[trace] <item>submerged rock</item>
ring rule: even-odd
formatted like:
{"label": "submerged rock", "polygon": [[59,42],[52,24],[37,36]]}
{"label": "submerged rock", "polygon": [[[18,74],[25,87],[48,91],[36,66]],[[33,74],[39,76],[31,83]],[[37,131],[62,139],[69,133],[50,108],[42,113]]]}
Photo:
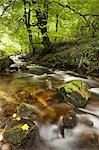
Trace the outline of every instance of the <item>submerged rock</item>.
{"label": "submerged rock", "polygon": [[89,91],[88,93],[87,87],[85,83],[79,80],[74,80],[72,81],[71,81],[67,83],[64,83],[66,84],[60,86],[59,89],[60,94],[63,96],[65,101],[70,103],[77,107],[83,107],[85,106],[87,101],[90,96]]}
{"label": "submerged rock", "polygon": [[6,125],[5,131],[3,135],[3,141],[7,142],[14,145],[21,145],[25,143],[26,142],[31,139],[35,139],[37,131],[37,127],[36,127],[35,123],[29,120],[27,120],[23,119],[19,121],[13,120],[11,122]]}
{"label": "submerged rock", "polygon": [[46,106],[48,101],[52,101],[51,100],[54,95],[54,92],[50,90],[47,90],[43,88],[41,88],[37,86],[30,86],[23,88],[23,90],[18,92],[16,92],[18,93],[14,95],[15,99],[17,99],[18,102],[24,102],[30,104],[36,104],[34,103],[38,104],[38,103],[42,105],[42,106]]}
{"label": "submerged rock", "polygon": [[3,107],[3,116],[6,117],[10,117],[14,114],[12,113],[15,113],[17,109],[17,104],[12,104],[14,103],[10,104],[9,104]]}
{"label": "submerged rock", "polygon": [[24,87],[28,86],[28,85],[27,81],[20,79],[16,79],[11,82],[9,87],[8,88],[9,93],[10,91],[10,96],[12,93],[12,95],[22,90]]}

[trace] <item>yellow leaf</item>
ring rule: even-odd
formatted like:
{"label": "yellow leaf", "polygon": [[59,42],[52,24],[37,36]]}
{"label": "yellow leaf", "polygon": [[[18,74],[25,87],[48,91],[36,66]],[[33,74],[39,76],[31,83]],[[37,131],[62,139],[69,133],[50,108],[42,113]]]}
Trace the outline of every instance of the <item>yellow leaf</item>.
{"label": "yellow leaf", "polygon": [[16,118],[17,121],[20,121],[21,119],[18,115]]}
{"label": "yellow leaf", "polygon": [[17,116],[17,114],[15,113],[11,116],[14,118],[18,117]]}
{"label": "yellow leaf", "polygon": [[30,127],[26,124],[22,125],[21,127],[24,132],[26,129],[26,132],[29,128]]}

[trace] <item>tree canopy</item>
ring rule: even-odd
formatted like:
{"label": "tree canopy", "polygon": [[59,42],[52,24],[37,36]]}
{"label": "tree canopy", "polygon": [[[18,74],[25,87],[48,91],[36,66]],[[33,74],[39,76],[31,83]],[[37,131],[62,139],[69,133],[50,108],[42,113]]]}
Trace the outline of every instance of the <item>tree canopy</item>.
{"label": "tree canopy", "polygon": [[0,0],[0,49],[9,53],[22,50],[26,52],[33,51],[34,54],[35,50],[35,47],[50,47],[51,43],[59,43],[67,41],[69,41],[81,38],[84,36],[89,37],[96,37],[98,34],[99,25],[98,21],[99,17],[99,4],[98,0]]}

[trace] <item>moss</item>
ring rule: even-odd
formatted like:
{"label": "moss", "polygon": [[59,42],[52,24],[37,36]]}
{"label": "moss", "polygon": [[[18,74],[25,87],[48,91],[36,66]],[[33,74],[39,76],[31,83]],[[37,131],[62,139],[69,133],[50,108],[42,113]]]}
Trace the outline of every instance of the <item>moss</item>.
{"label": "moss", "polygon": [[[36,125],[32,122],[28,120],[23,120],[19,121],[11,121],[9,125],[8,123],[6,130],[5,128],[5,132],[3,136],[4,136],[3,140],[6,142],[10,143],[11,144],[15,145],[19,144],[19,145],[24,143],[29,139],[33,138],[34,139],[36,135]],[[22,127],[24,126],[25,123],[28,127],[29,128],[25,130],[24,128],[24,131]]]}
{"label": "moss", "polygon": [[6,131],[4,135],[4,140],[15,145],[17,144],[21,144],[23,140],[23,138],[27,133],[28,135],[28,131],[24,131],[21,129],[21,125],[20,125],[16,127],[14,127]]}
{"label": "moss", "polygon": [[89,92],[88,92],[86,84],[80,80],[75,80],[71,81],[63,85],[63,87],[61,84],[61,88],[65,88],[64,89],[66,93],[79,92],[77,93],[81,94],[82,97],[86,98],[86,101],[89,97]]}
{"label": "moss", "polygon": [[21,103],[19,106],[18,111],[17,109],[17,114],[21,116],[21,117],[25,117],[30,116],[33,111],[33,109],[31,105],[25,103]]}
{"label": "moss", "polygon": [[64,99],[69,102],[78,107],[83,107],[85,106],[87,101],[90,96],[89,91],[88,93],[87,87],[85,83],[79,80],[73,80],[75,81],[71,81],[63,85],[61,85],[60,89],[59,87],[59,92],[63,95]]}

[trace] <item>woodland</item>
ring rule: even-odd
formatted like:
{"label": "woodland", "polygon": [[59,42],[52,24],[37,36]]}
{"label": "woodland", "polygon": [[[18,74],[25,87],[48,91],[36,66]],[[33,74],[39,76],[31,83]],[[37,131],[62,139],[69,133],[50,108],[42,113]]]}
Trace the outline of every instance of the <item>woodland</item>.
{"label": "woodland", "polygon": [[0,0],[0,59],[10,55],[15,54],[23,53],[27,54],[29,59],[34,63],[39,64],[53,68],[58,68],[64,70],[64,69],[75,70],[78,72],[88,74],[93,74],[93,72],[97,72],[99,68],[99,27],[99,4],[98,0],[40,0]]}
{"label": "woodland", "polygon": [[0,0],[0,150],[99,150],[99,0]]}

